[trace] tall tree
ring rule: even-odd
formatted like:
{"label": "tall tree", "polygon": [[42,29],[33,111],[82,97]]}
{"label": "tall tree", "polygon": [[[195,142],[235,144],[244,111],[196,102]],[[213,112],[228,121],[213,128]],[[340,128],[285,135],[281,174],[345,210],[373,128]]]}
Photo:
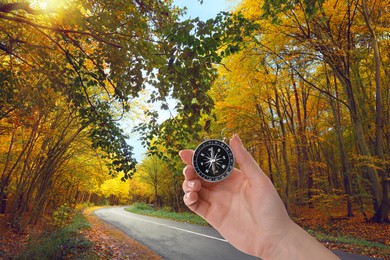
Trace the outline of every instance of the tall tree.
{"label": "tall tree", "polygon": [[[276,109],[257,109],[263,114],[269,114],[261,118],[269,119],[269,123],[283,133],[284,119],[278,125],[274,121],[281,116],[286,116],[290,132],[296,137],[295,141],[298,152],[294,154],[289,151],[289,159],[296,158],[305,164],[298,163],[296,169],[307,176],[308,193],[329,192],[330,188],[318,186],[311,178],[325,173],[323,160],[326,159],[328,164],[333,162],[324,146],[332,147],[323,140],[333,132],[333,137],[338,137],[339,146],[331,149],[339,149],[340,167],[344,175],[344,187],[349,198],[351,194],[350,163],[358,164],[361,175],[369,179],[375,221],[387,221],[388,212],[382,214],[382,208],[386,210],[388,191],[386,178],[388,170],[382,163],[386,162],[386,157],[377,156],[377,144],[383,142],[388,126],[383,122],[381,108],[387,110],[386,106],[380,105],[383,100],[377,93],[380,86],[375,79],[382,81],[387,78],[384,73],[375,69],[373,74],[364,64],[376,62],[381,65],[375,57],[369,54],[371,46],[375,47],[367,18],[364,14],[363,4],[369,4],[370,17],[381,18],[375,35],[378,43],[386,43],[383,27],[387,20],[377,8],[385,2],[335,1],[268,1],[262,2],[246,0],[237,8],[249,19],[259,23],[260,27],[254,40],[247,37],[247,47],[234,58],[228,58],[223,61],[227,70],[223,75],[221,84],[217,84],[216,89],[222,89],[228,93],[233,93],[232,89],[239,85],[240,93],[233,98],[227,95],[215,95],[218,99],[216,108],[221,110],[224,118],[230,116],[229,122],[233,122],[237,128],[241,122],[236,107],[232,110],[232,104],[243,103],[248,104],[254,94],[240,96],[248,88],[257,88],[261,84],[267,86],[270,75],[290,75],[291,82],[282,81],[285,85],[285,95],[263,94],[275,101],[277,96],[283,103],[282,109],[279,113]],[[267,74],[267,79],[264,78],[264,64],[272,73]],[[335,123],[326,127],[323,120],[331,120]],[[245,119],[251,118],[252,113],[246,109]],[[331,68],[334,78],[328,76],[327,68]],[[350,202],[348,198],[348,214],[352,215]],[[346,109],[347,113],[343,113],[342,119],[339,111]],[[277,85],[276,81],[271,84],[271,89]],[[245,128],[252,126],[245,121]],[[309,169],[302,171],[302,164]],[[361,23],[367,25],[362,31]],[[283,154],[282,150],[277,149],[277,153]],[[328,173],[333,178],[338,176]],[[245,66],[249,60],[251,65]],[[284,71],[277,74],[278,69]],[[265,102],[260,97],[258,101]],[[261,102],[256,107],[261,108]],[[349,156],[355,153],[360,155]]]}

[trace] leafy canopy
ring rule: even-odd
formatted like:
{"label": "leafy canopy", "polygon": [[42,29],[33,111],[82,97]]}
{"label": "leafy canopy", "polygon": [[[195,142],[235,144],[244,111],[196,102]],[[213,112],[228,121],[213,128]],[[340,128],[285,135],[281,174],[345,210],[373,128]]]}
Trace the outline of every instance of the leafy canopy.
{"label": "leafy canopy", "polygon": [[0,16],[3,33],[0,37],[0,57],[2,61],[0,72],[2,82],[0,115],[4,118],[13,110],[28,110],[28,105],[17,98],[20,79],[42,80],[46,89],[62,94],[70,105],[78,110],[78,115],[82,125],[88,133],[94,148],[102,150],[102,156],[109,159],[111,172],[123,172],[126,178],[135,168],[136,161],[133,157],[133,149],[126,141],[127,137],[118,122],[131,110],[131,100],[147,87],[152,85],[155,89],[150,98],[149,102],[164,101],[170,95],[178,101],[176,109],[180,115],[174,126],[169,121],[164,128],[155,126],[156,113],[148,112],[152,118],[149,125],[140,125],[140,131],[145,133],[145,140],[153,136],[172,133],[174,128],[190,129],[193,134],[199,127],[196,123],[202,113],[210,113],[213,103],[206,93],[216,75],[215,65],[220,63],[222,57],[238,51],[242,34],[252,25],[239,15],[234,16],[228,13],[221,13],[215,18],[204,22],[197,19],[179,21],[180,10],[172,5],[172,1],[165,0],[101,1],[72,0],[44,6],[42,2],[20,2],[8,1],[0,4]]}

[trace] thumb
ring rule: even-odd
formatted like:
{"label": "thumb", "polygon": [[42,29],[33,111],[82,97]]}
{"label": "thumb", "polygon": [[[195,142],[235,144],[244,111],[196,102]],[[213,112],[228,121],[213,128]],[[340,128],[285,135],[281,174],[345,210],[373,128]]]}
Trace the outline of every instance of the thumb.
{"label": "thumb", "polygon": [[261,169],[257,163],[253,158],[250,153],[246,150],[241,141],[238,135],[236,133],[230,141],[230,146],[232,150],[235,157],[235,159],[241,171],[250,179],[262,177],[268,178]]}

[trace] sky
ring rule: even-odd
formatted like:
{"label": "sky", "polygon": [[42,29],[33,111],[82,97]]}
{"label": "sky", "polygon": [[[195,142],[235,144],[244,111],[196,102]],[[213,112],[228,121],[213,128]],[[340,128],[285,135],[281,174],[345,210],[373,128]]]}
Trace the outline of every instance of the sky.
{"label": "sky", "polygon": [[187,13],[187,17],[185,18],[194,18],[198,17],[202,20],[206,20],[215,17],[219,12],[224,11],[228,11],[231,4],[229,0],[203,0],[203,4],[202,4],[197,0],[174,0],[174,5],[181,7],[187,6],[186,7],[188,8]]}
{"label": "sky", "polygon": [[[231,5],[231,0],[203,0],[203,4],[200,4],[198,0],[174,0],[174,5],[182,8],[187,6],[187,14],[182,19],[194,18],[198,17],[202,20],[206,20],[215,17],[219,12],[224,11],[228,11]],[[141,162],[145,156],[146,148],[143,147],[138,139],[140,139],[138,135],[131,132],[127,134],[130,136],[129,144],[134,147],[134,156],[137,162]],[[163,110],[159,118],[161,122],[169,118],[169,112]],[[129,130],[132,128],[132,123],[128,122],[122,122],[122,127]],[[155,105],[154,109],[158,110],[159,105]],[[173,100],[170,105],[170,107],[174,107]]]}

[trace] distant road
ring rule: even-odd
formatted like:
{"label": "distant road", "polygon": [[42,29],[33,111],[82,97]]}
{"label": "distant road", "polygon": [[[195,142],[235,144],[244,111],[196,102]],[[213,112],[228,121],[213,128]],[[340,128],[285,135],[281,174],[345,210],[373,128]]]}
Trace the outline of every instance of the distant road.
{"label": "distant road", "polygon": [[[243,253],[233,247],[213,228],[178,222],[135,214],[125,211],[125,207],[111,207],[96,210],[95,213],[98,217],[120,229],[134,239],[140,242],[148,247],[156,253],[166,259],[173,260],[190,259],[199,260],[199,259],[206,260],[240,260],[259,259]],[[343,260],[367,260],[372,258],[362,256],[358,256],[336,251],[335,253],[340,256]]]}

